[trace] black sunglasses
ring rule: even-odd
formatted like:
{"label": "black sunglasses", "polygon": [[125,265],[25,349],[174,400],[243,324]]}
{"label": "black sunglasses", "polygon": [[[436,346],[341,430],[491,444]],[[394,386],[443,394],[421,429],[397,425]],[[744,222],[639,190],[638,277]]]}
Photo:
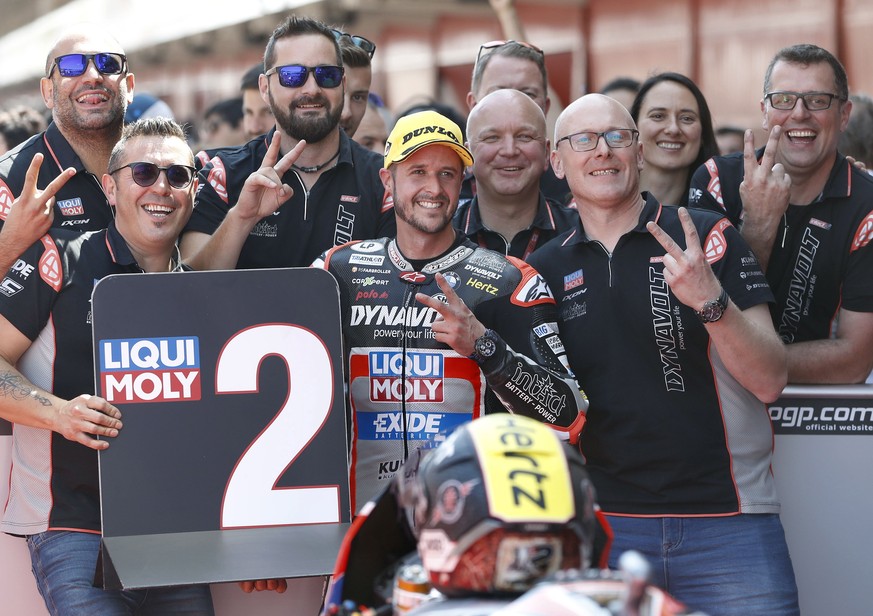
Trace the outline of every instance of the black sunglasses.
{"label": "black sunglasses", "polygon": [[161,167],[151,162],[133,162],[109,172],[110,176],[125,168],[130,168],[132,173],[132,178],[137,185],[144,187],[148,187],[154,184],[157,180],[162,170],[166,173],[167,180],[170,186],[177,189],[183,189],[190,185],[196,172],[195,167],[179,164],[173,164],[165,167]]}
{"label": "black sunglasses", "polygon": [[330,29],[336,41],[339,42],[342,37],[348,37],[355,46],[361,49],[368,54],[371,60],[375,52],[376,46],[372,41],[363,37],[346,33],[336,29]]}
{"label": "black sunglasses", "polygon": [[310,72],[314,74],[316,84],[322,88],[332,89],[341,86],[344,70],[342,66],[324,65],[311,67],[295,64],[273,67],[264,74],[268,77],[274,73],[278,75],[279,82],[282,86],[290,88],[300,88],[306,83]]}
{"label": "black sunglasses", "polygon": [[87,70],[89,61],[92,61],[96,69],[103,75],[112,75],[121,74],[126,69],[126,58],[123,54],[102,52],[91,54],[82,54],[78,53],[61,55],[55,58],[48,74],[49,78],[56,66],[60,75],[64,77],[73,77],[81,75]]}
{"label": "black sunglasses", "polygon": [[494,40],[480,45],[476,60],[476,64],[478,64],[485,51],[492,51],[498,48],[508,45],[513,44],[530,49],[536,54],[544,58],[544,54],[543,50],[536,46],[527,42],[512,40]]}

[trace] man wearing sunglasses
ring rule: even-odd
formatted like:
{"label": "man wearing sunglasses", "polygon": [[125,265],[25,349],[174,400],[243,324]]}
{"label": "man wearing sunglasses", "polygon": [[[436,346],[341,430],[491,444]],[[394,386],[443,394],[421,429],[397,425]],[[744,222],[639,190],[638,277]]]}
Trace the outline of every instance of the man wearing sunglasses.
{"label": "man wearing sunglasses", "polygon": [[[112,274],[171,271],[180,267],[175,241],[191,213],[197,184],[192,154],[180,125],[166,118],[153,118],[128,124],[108,160],[109,173],[102,174],[102,187],[116,214],[105,230],[82,233],[65,229],[52,230],[22,254],[18,264],[7,273],[2,286],[12,292],[0,294],[0,374],[5,394],[0,399],[0,416],[15,423],[11,485],[1,531],[26,537],[37,585],[51,614],[64,615],[142,613],[211,615],[213,611],[208,585],[106,592],[93,586],[101,529],[96,450],[105,450],[123,427],[120,411],[104,399],[93,395],[94,387],[90,297],[95,281]],[[22,192],[12,207],[43,207],[55,197],[69,177],[58,178],[43,191],[37,189],[38,159],[29,168]]]}
{"label": "man wearing sunglasses", "polygon": [[777,299],[770,316],[788,351],[789,383],[863,383],[873,368],[873,230],[873,182],[868,174],[855,168],[837,149],[851,112],[846,72],[838,59],[825,49],[807,43],[781,49],[770,63],[764,79],[763,126],[770,134],[766,147],[755,152],[751,130],[745,134],[745,153],[716,157],[706,162],[693,175],[688,203],[724,213],[739,227],[761,263]]}
{"label": "man wearing sunglasses", "polygon": [[[379,180],[381,157],[352,141],[339,127],[346,81],[337,39],[331,29],[319,21],[290,15],[276,28],[267,45],[264,62],[265,72],[260,78],[261,95],[271,106],[277,125],[272,132],[239,148],[216,151],[202,171],[196,209],[185,231],[181,245],[183,257],[194,269],[218,269],[308,266],[323,250],[356,239],[395,234],[393,208],[383,205],[384,189]],[[294,163],[280,178],[291,190],[267,212],[239,201],[246,179],[261,167],[273,139],[280,139],[280,153],[285,156],[305,140]]]}
{"label": "man wearing sunglasses", "polygon": [[786,381],[785,351],[771,324],[767,304],[773,298],[746,242],[724,217],[711,212],[662,206],[651,196],[640,192],[641,146],[635,124],[621,102],[600,94],[589,94],[572,103],[557,119],[552,163],[558,175],[567,178],[578,207],[581,228],[563,234],[533,254],[529,260],[554,291],[560,314],[559,324],[570,366],[593,401],[580,442],[603,511],[607,514],[615,536],[609,559],[613,568],[624,551],[635,548],[652,561],[653,581],[693,609],[712,614],[776,614],[797,616],[797,592],[779,515],[779,507],[771,470],[772,433],[764,402],[777,399]]}
{"label": "man wearing sunglasses", "polygon": [[342,57],[346,80],[343,110],[340,120],[340,125],[349,137],[354,137],[366,111],[372,78],[371,60],[375,50],[375,44],[362,37],[345,33],[334,28],[333,32],[338,42]]}
{"label": "man wearing sunglasses", "polygon": [[[5,221],[0,237],[0,271],[6,271],[20,254],[51,227],[69,229],[80,232],[105,229],[112,218],[109,205],[100,185],[100,177],[106,172],[110,152],[120,137],[126,108],[132,99],[134,79],[119,43],[104,33],[91,29],[73,29],[59,39],[47,56],[44,76],[39,83],[45,105],[52,111],[52,121],[45,132],[36,135],[0,158],[0,220]],[[30,163],[37,157],[42,161],[37,186],[44,189],[56,177],[73,174],[47,207],[38,210],[25,208],[9,209],[12,202],[21,192]]]}

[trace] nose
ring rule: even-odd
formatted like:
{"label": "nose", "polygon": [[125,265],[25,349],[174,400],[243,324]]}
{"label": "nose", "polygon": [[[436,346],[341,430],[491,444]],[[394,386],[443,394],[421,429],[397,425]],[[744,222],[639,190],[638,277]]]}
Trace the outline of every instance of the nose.
{"label": "nose", "polygon": [[518,147],[518,143],[513,135],[506,135],[499,141],[499,147],[498,151],[505,155],[512,155],[517,151]]}
{"label": "nose", "polygon": [[86,62],[86,66],[83,75],[84,76],[90,79],[102,81],[104,76],[97,68],[94,58],[89,58]]}
{"label": "nose", "polygon": [[677,134],[679,131],[679,126],[676,120],[675,116],[669,116],[667,119],[667,123],[665,129],[666,132],[673,134]]}
{"label": "nose", "polygon": [[597,143],[594,150],[598,156],[609,156],[612,150],[607,143],[605,135],[602,134],[597,136]]}
{"label": "nose", "polygon": [[799,97],[795,103],[795,105],[790,114],[791,117],[797,119],[802,119],[808,117],[810,113],[803,98]]}

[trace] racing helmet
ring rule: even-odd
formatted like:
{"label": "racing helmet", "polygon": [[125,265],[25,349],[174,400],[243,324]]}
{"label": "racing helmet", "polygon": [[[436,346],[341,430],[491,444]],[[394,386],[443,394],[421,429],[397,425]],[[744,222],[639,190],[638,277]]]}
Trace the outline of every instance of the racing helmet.
{"label": "racing helmet", "polygon": [[523,416],[500,413],[482,417],[460,427],[444,443],[420,459],[417,471],[409,473],[397,496],[409,515],[421,559],[435,589],[450,597],[478,594],[521,594],[542,578],[561,569],[589,567],[595,531],[594,493],[580,453],[560,441],[556,433],[544,424]]}

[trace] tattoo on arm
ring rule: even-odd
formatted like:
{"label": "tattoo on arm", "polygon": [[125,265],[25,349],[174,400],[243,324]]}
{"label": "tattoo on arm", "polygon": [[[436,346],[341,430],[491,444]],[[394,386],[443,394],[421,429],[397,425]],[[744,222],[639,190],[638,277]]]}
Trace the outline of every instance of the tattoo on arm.
{"label": "tattoo on arm", "polygon": [[0,373],[0,397],[10,397],[15,400],[23,400],[31,397],[43,406],[51,406],[51,401],[46,397],[40,394],[33,386],[20,376],[12,373],[7,372],[5,373]]}

